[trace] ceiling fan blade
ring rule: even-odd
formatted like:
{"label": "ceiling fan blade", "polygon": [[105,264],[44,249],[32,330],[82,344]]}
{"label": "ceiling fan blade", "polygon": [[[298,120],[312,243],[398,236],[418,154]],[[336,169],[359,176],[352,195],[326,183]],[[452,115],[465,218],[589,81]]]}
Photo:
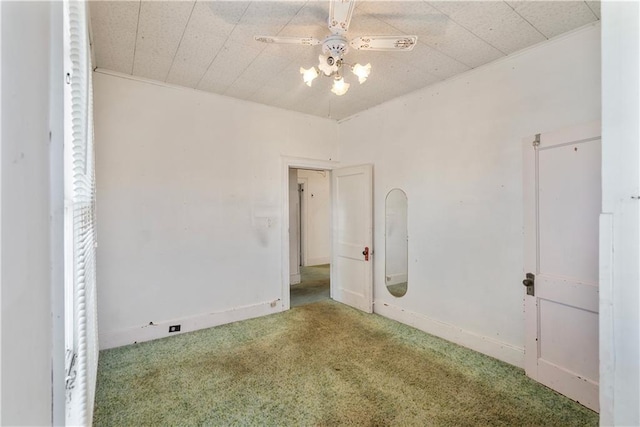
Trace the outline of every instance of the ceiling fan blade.
{"label": "ceiling fan blade", "polygon": [[352,16],[355,5],[355,0],[330,0],[330,9],[328,25],[331,32],[335,34],[344,34],[348,29]]}
{"label": "ceiling fan blade", "polygon": [[404,36],[364,36],[355,38],[351,40],[350,45],[354,48],[360,50],[387,51],[409,51],[413,49],[417,41],[417,36]]}
{"label": "ceiling fan blade", "polygon": [[322,42],[318,39],[313,37],[290,37],[268,36],[254,36],[255,40],[266,43],[288,44],[303,45],[308,45],[312,46],[314,45],[318,45]]}

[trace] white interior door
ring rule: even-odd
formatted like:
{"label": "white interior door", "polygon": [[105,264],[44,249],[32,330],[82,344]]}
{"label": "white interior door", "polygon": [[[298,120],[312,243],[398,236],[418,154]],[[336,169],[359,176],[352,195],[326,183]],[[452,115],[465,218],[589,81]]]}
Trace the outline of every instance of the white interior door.
{"label": "white interior door", "polygon": [[335,300],[349,305],[369,313],[372,313],[372,206],[373,193],[372,188],[372,164],[332,170],[332,232],[331,297]]}
{"label": "white interior door", "polygon": [[534,274],[533,296],[523,287],[525,294],[525,371],[530,377],[594,410],[599,411],[598,387],[599,379],[598,335],[599,217],[601,210],[601,135],[599,122],[541,135],[537,145],[532,137],[525,142],[524,153],[525,272]]}

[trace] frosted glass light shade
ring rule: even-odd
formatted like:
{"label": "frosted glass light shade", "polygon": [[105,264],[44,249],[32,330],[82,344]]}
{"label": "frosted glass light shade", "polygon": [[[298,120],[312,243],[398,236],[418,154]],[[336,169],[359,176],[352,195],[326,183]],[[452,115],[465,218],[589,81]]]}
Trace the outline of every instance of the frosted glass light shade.
{"label": "frosted glass light shade", "polygon": [[365,82],[368,77],[370,73],[371,68],[371,64],[369,63],[365,65],[362,65],[357,63],[353,67],[352,71],[359,79],[359,83],[361,84]]}
{"label": "frosted glass light shade", "polygon": [[305,69],[301,67],[299,72],[303,75],[303,79],[304,83],[311,87],[312,85],[313,80],[317,78],[318,76],[318,72],[315,67],[312,67],[308,69]]}
{"label": "frosted glass light shade", "polygon": [[336,63],[332,64],[334,65],[329,65],[327,61],[328,60],[328,56],[323,55],[319,55],[318,59],[319,63],[318,68],[327,76],[329,76],[334,73],[338,71],[338,67]]}
{"label": "frosted glass light shade", "polygon": [[350,84],[346,83],[343,78],[339,78],[334,80],[333,86],[331,91],[335,94],[339,96],[343,95],[348,91]]}

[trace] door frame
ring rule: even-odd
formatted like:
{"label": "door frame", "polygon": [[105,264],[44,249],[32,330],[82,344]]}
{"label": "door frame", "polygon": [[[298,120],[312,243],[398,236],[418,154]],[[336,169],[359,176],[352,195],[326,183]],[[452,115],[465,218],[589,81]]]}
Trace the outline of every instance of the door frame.
{"label": "door frame", "polygon": [[[282,156],[282,163],[281,184],[282,198],[282,220],[281,235],[282,241],[281,264],[281,310],[285,311],[290,309],[290,270],[289,217],[289,169],[300,169],[330,171],[340,166],[339,162],[332,161]],[[330,236],[330,247],[332,247],[332,236]],[[330,219],[330,229],[332,229],[332,219]],[[333,207],[331,203],[330,209],[333,213]],[[332,190],[330,187],[330,195]]]}
{"label": "door frame", "polygon": [[307,238],[308,228],[307,230],[308,215],[307,211],[308,207],[308,191],[306,191],[308,184],[308,178],[304,177],[302,178],[298,177],[298,186],[302,185],[302,191],[300,194],[300,208],[299,210],[300,214],[299,221],[300,231],[299,240],[300,248],[299,246],[300,257],[299,262],[300,266],[304,266],[308,265],[307,242]]}

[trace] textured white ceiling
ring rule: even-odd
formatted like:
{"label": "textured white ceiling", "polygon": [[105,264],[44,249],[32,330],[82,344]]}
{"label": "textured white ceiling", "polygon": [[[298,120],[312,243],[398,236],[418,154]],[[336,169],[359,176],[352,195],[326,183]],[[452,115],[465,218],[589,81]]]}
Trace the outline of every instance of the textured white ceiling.
{"label": "textured white ceiling", "polygon": [[315,115],[339,120],[391,99],[498,59],[550,38],[600,19],[600,3],[596,1],[358,1],[347,35],[349,39],[364,35],[418,35],[418,43],[412,52],[349,51],[344,60],[350,63],[372,63],[372,73],[362,86],[352,74],[344,78],[352,84],[345,96],[338,97],[330,92],[331,80],[319,77],[310,88],[302,82],[299,68],[317,65],[321,46],[274,45],[256,42],[253,35],[271,35],[325,38],[329,33],[326,23],[329,11],[329,0],[286,1],[94,1],[90,1],[91,27],[96,67]]}

